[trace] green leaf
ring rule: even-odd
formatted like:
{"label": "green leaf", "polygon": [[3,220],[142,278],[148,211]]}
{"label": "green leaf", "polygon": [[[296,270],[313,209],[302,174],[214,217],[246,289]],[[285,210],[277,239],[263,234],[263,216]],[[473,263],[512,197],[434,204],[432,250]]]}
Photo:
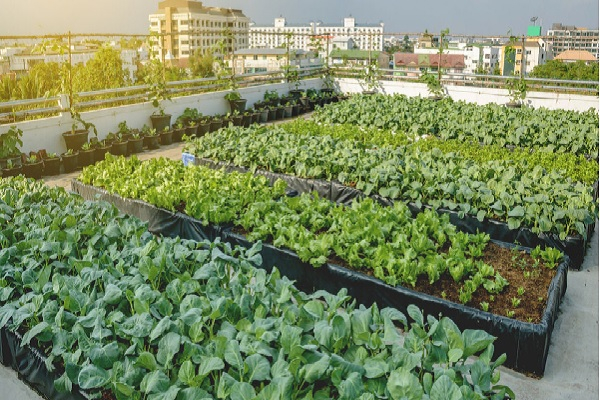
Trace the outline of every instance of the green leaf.
{"label": "green leaf", "polygon": [[239,344],[236,340],[232,340],[227,343],[227,345],[224,356],[225,361],[230,365],[239,371],[243,371],[244,365],[244,361],[241,355],[240,351]]}
{"label": "green leaf", "polygon": [[180,381],[189,386],[197,386],[194,381],[194,379],[196,376],[196,372],[195,368],[193,364],[190,360],[186,360],[186,361],[182,363],[178,373],[178,377]]}
{"label": "green leaf", "polygon": [[252,385],[246,382],[235,382],[231,389],[231,400],[251,400],[256,397],[256,393]]}
{"label": "green leaf", "polygon": [[364,390],[361,375],[356,372],[353,372],[348,375],[348,377],[344,380],[337,386],[340,394],[340,399],[350,399],[355,400]]}
{"label": "green leaf", "polygon": [[177,400],[212,400],[215,398],[204,390],[199,388],[193,387],[189,387],[191,388],[186,388],[180,391],[177,396]]}
{"label": "green leaf", "polygon": [[198,372],[198,376],[206,376],[212,372],[215,371],[223,370],[225,367],[223,360],[217,357],[202,357],[200,360],[200,364]]}
{"label": "green leaf", "polygon": [[149,341],[153,341],[164,334],[163,333],[167,331],[170,327],[172,322],[171,321],[170,317],[165,316],[154,328],[153,328],[150,334]]}
{"label": "green leaf", "polygon": [[160,339],[158,346],[157,360],[161,365],[165,366],[170,364],[173,358],[180,350],[181,337],[178,333],[170,332]]}
{"label": "green leaf", "polygon": [[423,390],[418,378],[405,369],[401,368],[396,370],[391,373],[386,386],[392,399],[397,400],[405,399],[408,400],[422,400]]}
{"label": "green leaf", "polygon": [[148,352],[142,352],[140,354],[135,362],[135,365],[138,366],[142,367],[150,371],[155,371],[158,367],[158,365],[153,354]]}
{"label": "green leaf", "polygon": [[169,389],[170,385],[170,381],[163,371],[158,370],[149,373],[145,375],[141,382],[140,387],[141,391],[145,393],[164,393]]}
{"label": "green leaf", "polygon": [[442,375],[441,377],[434,382],[430,392],[430,400],[462,400],[462,395],[459,387],[446,375]]}
{"label": "green leaf", "polygon": [[522,206],[516,206],[507,213],[508,217],[523,217],[525,214],[525,208]]}
{"label": "green leaf", "polygon": [[50,325],[46,322],[45,323],[44,321],[39,323],[25,333],[22,340],[21,345],[22,346],[28,345],[32,339],[43,332],[47,329],[48,329]]}
{"label": "green leaf", "polygon": [[330,364],[330,356],[324,355],[319,358],[319,360],[313,363],[304,365],[300,370],[300,376],[302,376],[307,383],[312,383],[320,379],[322,379]]}
{"label": "green leaf", "polygon": [[270,363],[266,358],[259,354],[254,354],[246,358],[245,363],[247,368],[248,374],[247,378],[248,382],[259,381],[264,381],[268,379],[270,375]]}
{"label": "green leaf", "polygon": [[112,342],[102,347],[95,347],[90,351],[89,356],[92,363],[101,368],[108,369],[112,368],[113,364],[120,358],[121,354],[117,342]]}
{"label": "green leaf", "polygon": [[370,379],[378,378],[388,373],[389,371],[389,367],[388,363],[382,360],[370,358],[365,361],[364,367],[366,371],[365,376]]}
{"label": "green leaf", "polygon": [[492,343],[495,341],[495,337],[482,330],[475,330],[467,329],[463,331],[462,336],[464,344],[464,352],[463,357],[469,357],[485,349]]}
{"label": "green leaf", "polygon": [[110,373],[104,369],[98,367],[94,365],[90,364],[82,368],[78,376],[78,385],[83,389],[92,389],[104,387],[106,385],[110,382]]}

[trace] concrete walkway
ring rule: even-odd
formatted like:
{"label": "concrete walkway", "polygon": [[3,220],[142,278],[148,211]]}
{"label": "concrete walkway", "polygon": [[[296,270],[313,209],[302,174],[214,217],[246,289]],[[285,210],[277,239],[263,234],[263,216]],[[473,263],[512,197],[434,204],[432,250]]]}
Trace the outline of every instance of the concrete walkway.
{"label": "concrete walkway", "polygon": [[[512,388],[518,399],[529,400],[597,400],[599,396],[599,328],[598,324],[599,308],[599,242],[596,228],[581,271],[569,271],[567,291],[563,300],[551,340],[545,375],[540,379],[532,378],[505,368],[501,368],[501,383]],[[40,396],[27,387],[12,370],[0,365],[0,399],[15,400],[39,400]],[[177,143],[151,151],[147,151],[138,155],[141,160],[157,157],[164,157],[176,160],[181,160],[182,143]],[[49,186],[59,186],[70,190],[70,183],[78,174],[77,172],[44,179]]]}

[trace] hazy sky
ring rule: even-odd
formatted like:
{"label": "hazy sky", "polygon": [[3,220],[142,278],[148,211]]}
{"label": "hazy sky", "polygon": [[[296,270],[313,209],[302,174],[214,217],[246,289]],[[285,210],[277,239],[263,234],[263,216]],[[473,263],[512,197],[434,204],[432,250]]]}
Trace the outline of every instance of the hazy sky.
{"label": "hazy sky", "polygon": [[[597,29],[599,25],[599,0],[420,0],[414,1],[386,0],[211,0],[204,1],[204,5],[238,8],[259,25],[271,25],[275,17],[282,15],[291,23],[306,23],[312,20],[339,24],[345,16],[352,15],[358,24],[385,22],[385,32],[421,32],[427,29],[432,33],[448,27],[453,34],[504,35],[509,31],[516,35],[525,33],[531,17],[538,16],[544,35],[554,22]],[[158,0],[0,0],[0,36],[63,33],[70,31],[80,33],[148,33],[148,15],[158,9]]]}

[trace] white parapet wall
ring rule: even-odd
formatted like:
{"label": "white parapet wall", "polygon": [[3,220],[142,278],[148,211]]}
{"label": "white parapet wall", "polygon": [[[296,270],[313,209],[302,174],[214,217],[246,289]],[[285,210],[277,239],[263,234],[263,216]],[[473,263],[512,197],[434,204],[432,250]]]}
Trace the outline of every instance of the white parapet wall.
{"label": "white parapet wall", "polygon": [[[537,92],[529,91],[524,102],[529,106],[536,108],[544,107],[550,109],[564,109],[576,111],[586,111],[592,108],[597,111],[599,107],[599,100],[598,96],[543,92]],[[446,92],[453,100],[474,103],[482,105],[490,103],[503,104],[509,102],[508,90],[502,89],[485,88],[469,86],[459,86],[445,85]],[[429,97],[427,86],[421,83],[402,81],[383,81],[378,92],[388,94],[401,94],[410,97],[420,96]],[[340,91],[347,93],[359,93],[363,91],[360,80],[346,78],[337,80],[337,85]]]}
{"label": "white parapet wall", "polygon": [[[23,141],[22,152],[26,153],[43,149],[50,153],[62,153],[67,150],[61,133],[71,130],[72,121],[69,114],[65,113],[60,116],[4,125],[0,126],[0,133],[6,132],[10,126],[15,125],[23,130]],[[108,108],[81,113],[82,118],[96,126],[99,140],[105,138],[109,132],[117,132],[119,122],[126,121],[130,128],[142,128],[144,124],[151,125],[150,116],[155,111],[150,102],[139,104]],[[226,114],[229,110],[228,102],[223,98],[227,90],[175,98],[171,101],[164,101],[165,112],[172,115],[171,123],[188,108],[196,108],[204,115]],[[551,109],[566,109],[578,111],[585,111],[591,108],[598,110],[598,96],[592,96],[533,92],[529,92],[526,99],[528,105],[534,107],[545,107]],[[504,104],[509,100],[506,90],[461,86],[446,86],[447,93],[454,99],[481,104],[493,103]],[[383,81],[379,92],[387,94],[402,94],[410,97],[417,96],[425,97],[429,95],[425,84],[401,81]],[[263,100],[265,91],[274,90],[283,95],[291,89],[288,83],[280,83],[240,88],[242,97],[247,99],[247,108],[251,108],[256,102]],[[357,79],[339,79],[335,82],[337,91],[345,93],[360,93],[363,89]],[[305,90],[311,88],[320,89],[323,84],[321,79],[302,80],[300,89]]]}

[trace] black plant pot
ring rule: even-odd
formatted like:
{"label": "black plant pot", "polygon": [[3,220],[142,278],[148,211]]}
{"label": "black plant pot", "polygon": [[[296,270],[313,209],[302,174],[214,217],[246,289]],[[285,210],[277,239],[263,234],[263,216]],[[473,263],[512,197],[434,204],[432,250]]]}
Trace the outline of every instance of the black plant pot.
{"label": "black plant pot", "polygon": [[197,136],[199,127],[198,125],[193,125],[195,126],[189,126],[185,128],[185,132],[187,136],[192,137],[193,137]]}
{"label": "black plant pot", "polygon": [[199,125],[197,135],[198,137],[202,137],[211,131],[211,123],[209,122],[204,122]]}
{"label": "black plant pot", "polygon": [[243,115],[236,115],[232,117],[233,125],[236,126],[242,126],[243,122]]}
{"label": "black plant pot", "polygon": [[108,145],[110,146],[98,147],[96,148],[94,154],[94,162],[104,161],[106,153],[109,153],[112,147],[112,145]]}
{"label": "black plant pot", "polygon": [[69,173],[74,171],[78,168],[79,164],[79,155],[78,153],[70,154],[65,154],[63,153],[61,157],[62,157],[63,166],[64,170],[65,173]]}
{"label": "black plant pot", "polygon": [[268,122],[269,118],[269,112],[268,110],[264,110],[260,112],[260,121],[261,123],[265,123]]}
{"label": "black plant pot", "polygon": [[2,169],[2,177],[12,177],[17,176],[23,173],[22,170],[22,166],[20,165],[9,169],[7,168]]}
{"label": "black plant pot", "polygon": [[242,113],[244,112],[246,107],[247,99],[240,99],[238,100],[229,100],[230,109],[232,113],[236,111],[240,112],[238,113]]}
{"label": "black plant pot", "polygon": [[211,121],[210,126],[210,132],[214,132],[219,130],[222,126],[222,120],[220,119],[215,119]]}
{"label": "black plant pot", "polygon": [[96,157],[95,158],[97,149],[92,149],[90,150],[81,150],[80,149],[78,159],[80,168],[81,167],[85,167],[94,164]]}
{"label": "black plant pot", "polygon": [[57,157],[55,158],[46,158],[42,161],[44,161],[44,175],[47,176],[54,176],[59,174],[60,172],[61,159]]}
{"label": "black plant pot", "polygon": [[186,128],[180,128],[182,129],[177,129],[173,130],[173,142],[180,142],[183,140],[183,136],[186,132]]}
{"label": "black plant pot", "polygon": [[21,156],[20,154],[18,155],[11,156],[4,158],[0,159],[0,169],[7,169],[8,163],[10,161],[13,167],[21,166],[22,162],[21,161]]}
{"label": "black plant pot", "polygon": [[114,142],[111,147],[110,149],[110,153],[116,156],[126,156],[127,154],[128,148],[128,144],[127,140],[122,142]]}
{"label": "black plant pot", "polygon": [[144,137],[144,143],[146,147],[150,150],[157,149],[160,147],[160,138],[157,134],[153,136],[148,136]]}
{"label": "black plant pot", "polygon": [[143,150],[144,143],[144,139],[145,138],[141,137],[137,139],[133,139],[133,138],[128,141],[128,150],[129,154],[134,154],[141,153]]}
{"label": "black plant pot", "polygon": [[67,150],[71,150],[76,151],[80,150],[81,148],[88,140],[89,131],[87,130],[75,130],[74,132],[70,131],[65,132],[62,134]]}
{"label": "black plant pot", "polygon": [[171,115],[169,114],[166,114],[162,115],[151,115],[150,118],[152,123],[152,127],[157,130],[155,131],[157,132],[163,132],[164,128],[170,126]]}
{"label": "black plant pot", "polygon": [[38,162],[30,164],[26,164],[28,163],[22,165],[22,171],[25,177],[30,178],[37,179],[41,179],[43,171],[44,165],[43,161],[38,161]]}
{"label": "black plant pot", "polygon": [[173,131],[165,131],[160,134],[160,139],[161,145],[169,145],[173,143]]}

